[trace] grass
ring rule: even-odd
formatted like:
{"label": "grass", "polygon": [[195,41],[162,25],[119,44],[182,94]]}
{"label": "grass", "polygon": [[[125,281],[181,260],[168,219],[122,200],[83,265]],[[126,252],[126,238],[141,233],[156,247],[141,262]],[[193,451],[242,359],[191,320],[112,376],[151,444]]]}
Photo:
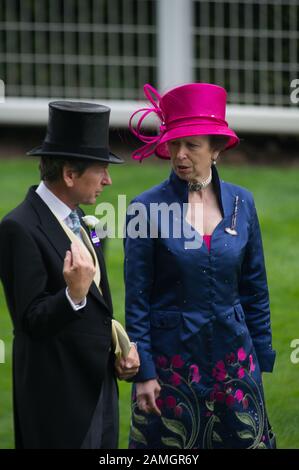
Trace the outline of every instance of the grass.
{"label": "grass", "polygon": [[[278,447],[283,448],[299,448],[299,430],[298,426],[299,406],[299,394],[298,379],[299,365],[292,364],[290,359],[292,339],[299,337],[299,282],[299,250],[298,245],[299,223],[298,213],[299,203],[299,168],[285,169],[270,167],[239,167],[223,166],[220,170],[221,178],[249,188],[254,194],[262,229],[270,293],[274,347],[277,352],[277,360],[273,374],[264,374],[264,380],[268,411],[272,425],[277,435]],[[127,195],[127,202],[136,195],[167,177],[169,170],[169,163],[155,164],[146,161],[142,166],[132,163],[122,166],[111,166],[113,185],[104,192],[101,199],[116,204],[118,193]],[[13,448],[12,408],[11,403],[11,352],[12,330],[3,292],[0,286],[0,339],[4,340],[6,345],[6,364],[0,364],[0,448]],[[38,183],[37,161],[16,159],[14,160],[0,160],[0,218],[19,203],[25,196],[28,186]],[[122,240],[117,239],[108,241],[106,256],[116,318],[124,322],[124,290],[122,269],[123,261]],[[120,447],[127,448],[127,440],[130,417],[130,384],[120,382],[120,414],[121,418]],[[88,214],[94,214],[94,207],[86,208]]]}

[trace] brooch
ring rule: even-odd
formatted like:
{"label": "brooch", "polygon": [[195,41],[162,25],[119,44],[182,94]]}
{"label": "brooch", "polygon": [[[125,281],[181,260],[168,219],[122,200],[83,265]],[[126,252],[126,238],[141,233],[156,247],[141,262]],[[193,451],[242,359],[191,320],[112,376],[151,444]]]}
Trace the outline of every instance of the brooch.
{"label": "brooch", "polygon": [[99,219],[94,216],[85,216],[81,218],[83,221],[89,229],[92,242],[95,246],[100,246],[100,240],[97,234],[95,229],[96,225],[100,222]]}
{"label": "brooch", "polygon": [[228,234],[235,236],[238,234],[236,230],[236,224],[238,208],[238,202],[239,198],[238,194],[235,198],[235,202],[234,211],[232,216],[231,227],[226,227],[225,230]]}

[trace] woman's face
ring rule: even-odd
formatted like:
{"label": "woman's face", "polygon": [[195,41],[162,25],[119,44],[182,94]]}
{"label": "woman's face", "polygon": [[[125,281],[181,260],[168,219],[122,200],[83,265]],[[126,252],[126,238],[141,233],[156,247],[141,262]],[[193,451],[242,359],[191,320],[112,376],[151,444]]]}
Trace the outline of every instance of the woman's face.
{"label": "woman's face", "polygon": [[219,151],[213,150],[211,149],[209,139],[207,136],[193,136],[174,140],[168,142],[168,146],[171,157],[172,166],[175,172],[180,178],[188,181],[205,178],[209,175],[212,159],[217,158]]}

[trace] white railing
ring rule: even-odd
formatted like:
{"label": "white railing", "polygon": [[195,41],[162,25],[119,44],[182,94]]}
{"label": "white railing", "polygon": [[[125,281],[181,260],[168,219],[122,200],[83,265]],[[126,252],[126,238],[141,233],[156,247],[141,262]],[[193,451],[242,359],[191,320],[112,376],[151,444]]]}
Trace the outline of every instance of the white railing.
{"label": "white railing", "polygon": [[147,80],[155,81],[156,69],[156,2],[150,0],[0,0],[0,77],[5,80],[7,96],[16,96],[36,98],[47,97],[98,99],[137,99],[140,95],[140,84]]}
{"label": "white railing", "polygon": [[[282,134],[298,134],[299,124],[299,115],[298,108],[275,107],[232,105],[228,105],[227,110],[227,119],[231,125],[236,131],[262,133],[269,133],[278,132]],[[11,98],[7,100],[5,104],[0,104],[0,123],[23,125],[46,125],[48,116],[48,99]],[[112,111],[110,121],[112,127],[127,127],[130,115],[137,109],[143,105],[146,106],[144,102],[129,101],[101,100],[101,103],[110,107]],[[147,127],[154,128],[156,124],[156,120],[149,117],[146,124]]]}
{"label": "white railing", "polygon": [[227,118],[237,131],[299,133],[299,104],[290,100],[292,81],[299,78],[299,0],[223,0],[28,0],[0,0],[0,78],[5,81],[6,101],[0,104],[0,124],[44,124],[47,120],[47,102],[57,98],[92,100],[107,104],[112,108],[111,119],[112,126],[127,126],[129,116],[139,105],[136,100],[143,100],[142,85],[148,81],[162,92],[175,85],[194,80],[219,84],[227,88],[229,103]]}
{"label": "white railing", "polygon": [[280,106],[290,106],[290,84],[293,79],[299,77],[299,52],[298,48],[299,36],[298,25],[299,11],[299,2],[295,0],[275,0],[249,1],[245,0],[205,1],[195,0],[195,16],[194,27],[196,58],[194,62],[195,72],[195,78],[200,81],[216,81],[228,89],[230,102],[236,104]]}

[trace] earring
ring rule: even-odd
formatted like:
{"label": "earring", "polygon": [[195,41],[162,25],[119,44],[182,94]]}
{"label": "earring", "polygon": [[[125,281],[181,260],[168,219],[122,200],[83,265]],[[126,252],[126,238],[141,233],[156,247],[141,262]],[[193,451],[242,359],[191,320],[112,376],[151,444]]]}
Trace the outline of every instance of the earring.
{"label": "earring", "polygon": [[217,157],[216,159],[212,159],[212,164],[216,166],[217,161]]}

